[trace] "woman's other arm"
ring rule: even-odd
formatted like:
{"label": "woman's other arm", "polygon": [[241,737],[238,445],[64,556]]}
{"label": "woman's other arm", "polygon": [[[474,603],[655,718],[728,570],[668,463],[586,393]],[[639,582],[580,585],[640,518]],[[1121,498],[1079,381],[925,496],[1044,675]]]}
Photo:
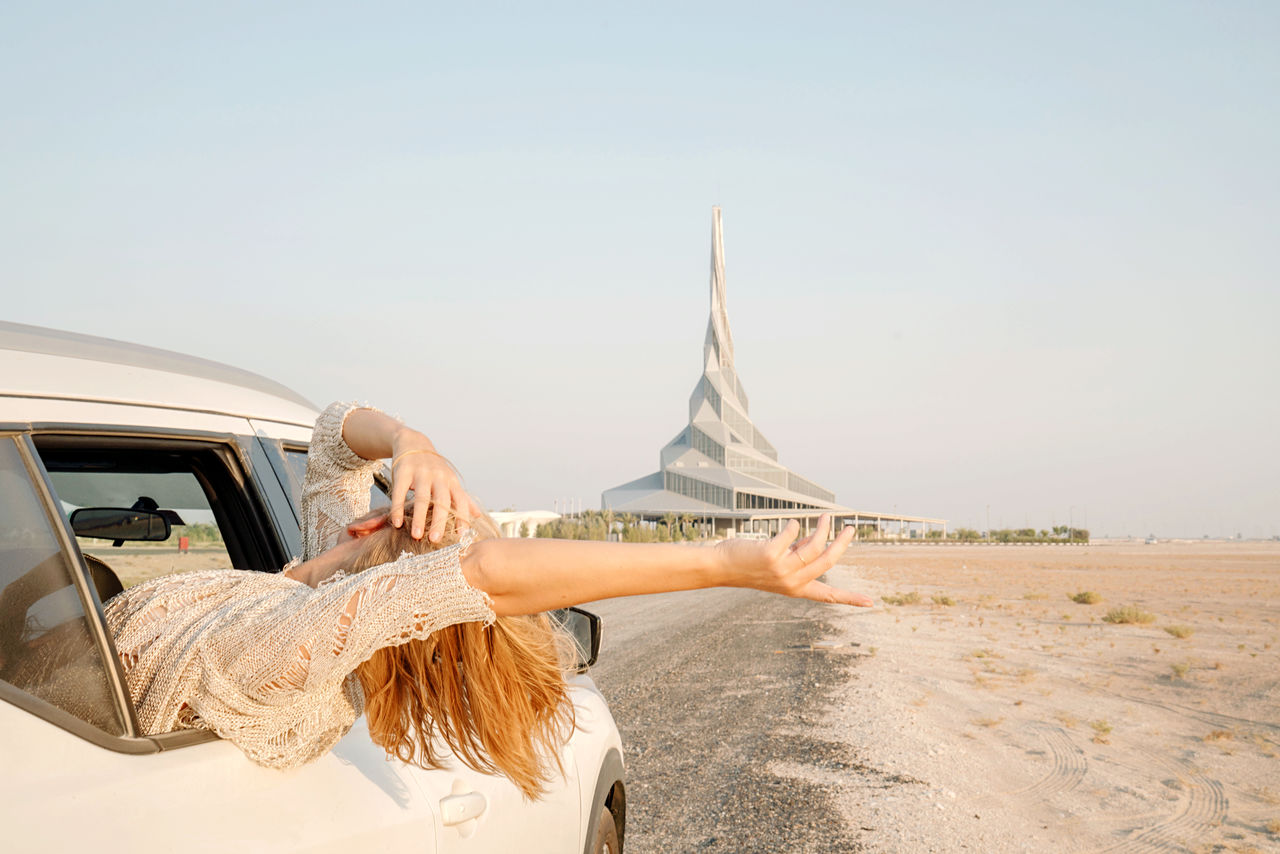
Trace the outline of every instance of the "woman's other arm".
{"label": "woman's other arm", "polygon": [[798,598],[867,607],[873,603],[868,597],[832,587],[817,580],[846,551],[854,531],[848,527],[828,545],[829,517],[823,516],[813,534],[797,543],[798,524],[792,520],[779,535],[768,541],[728,540],[713,547],[654,544],[630,544],[522,538],[484,540],[473,545],[462,559],[462,572],[470,584],[488,594],[498,616],[533,613],[613,597],[723,586],[752,588]]}
{"label": "woman's other arm", "polygon": [[445,511],[433,513],[433,522],[427,538],[432,542],[439,542],[452,507],[461,528],[467,520],[481,511],[463,488],[455,471],[427,436],[378,410],[363,408],[351,411],[346,417],[342,435],[348,447],[356,454],[368,460],[392,458],[391,523],[396,527],[403,525],[406,494],[413,489],[416,499],[410,531],[414,539],[423,537],[425,517],[429,504]]}

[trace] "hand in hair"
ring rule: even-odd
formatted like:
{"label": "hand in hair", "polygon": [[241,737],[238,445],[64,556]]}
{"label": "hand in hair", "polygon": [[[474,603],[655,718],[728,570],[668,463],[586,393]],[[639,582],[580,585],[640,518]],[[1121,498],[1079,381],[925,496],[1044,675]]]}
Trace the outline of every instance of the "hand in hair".
{"label": "hand in hair", "polygon": [[409,533],[416,539],[423,537],[428,508],[438,506],[442,512],[432,514],[432,522],[427,533],[429,542],[438,543],[444,533],[446,520],[453,514],[462,528],[468,527],[468,521],[482,512],[462,486],[458,475],[448,460],[438,453],[428,437],[379,411],[370,409],[354,409],[348,415],[343,426],[343,439],[355,454],[370,460],[388,458],[392,459],[391,524],[398,529],[403,523],[407,495],[413,491],[416,500]]}
{"label": "hand in hair", "polygon": [[606,598],[722,586],[746,587],[793,597],[865,607],[873,605],[871,598],[827,585],[816,579],[839,559],[852,540],[853,528],[846,529],[828,545],[830,518],[824,514],[812,535],[796,543],[799,527],[793,520],[771,541],[727,540],[714,548],[671,544],[636,544],[516,538],[483,540],[474,544],[461,562],[467,581],[489,595],[497,615],[529,614]]}

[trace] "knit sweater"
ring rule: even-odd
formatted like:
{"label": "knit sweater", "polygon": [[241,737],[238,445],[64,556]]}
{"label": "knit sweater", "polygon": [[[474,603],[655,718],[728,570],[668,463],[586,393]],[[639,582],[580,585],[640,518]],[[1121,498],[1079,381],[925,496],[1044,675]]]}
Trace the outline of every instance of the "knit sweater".
{"label": "knit sweater", "polygon": [[[378,649],[421,639],[450,624],[495,620],[487,595],[466,583],[459,561],[472,539],[469,533],[459,544],[422,555],[402,554],[398,560],[349,575],[340,571],[314,588],[281,574],[234,570],[214,570],[162,577],[134,586],[111,599],[104,607],[143,732],[155,734],[183,728],[204,728],[236,744],[251,760],[273,768],[295,767],[322,756],[348,731],[363,710],[363,696],[354,669]],[[353,404],[333,404],[318,417],[313,435],[302,496],[305,558],[314,557],[333,544],[343,526],[367,512],[374,474],[381,464],[360,458],[342,440],[342,425]]]}

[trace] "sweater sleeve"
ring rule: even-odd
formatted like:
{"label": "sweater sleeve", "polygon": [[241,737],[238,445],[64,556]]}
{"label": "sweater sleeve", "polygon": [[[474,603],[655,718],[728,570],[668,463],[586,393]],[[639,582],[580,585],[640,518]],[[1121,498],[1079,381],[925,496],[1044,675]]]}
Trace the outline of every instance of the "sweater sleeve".
{"label": "sweater sleeve", "polygon": [[381,461],[364,459],[351,450],[342,437],[343,426],[349,413],[361,407],[356,403],[334,402],[322,412],[315,423],[303,486],[301,503],[304,551],[303,560],[313,559],[332,546],[343,528],[353,520],[368,513],[375,473],[383,466]]}
{"label": "sweater sleeve", "polygon": [[200,653],[199,686],[185,694],[191,719],[237,744],[255,762],[272,767],[295,767],[326,753],[345,734],[363,709],[363,696],[351,673],[377,650],[425,638],[441,628],[462,622],[481,621],[489,625],[495,618],[487,595],[467,583],[459,561],[473,540],[469,533],[459,544],[420,555],[403,554],[398,560],[346,576],[315,590],[300,583],[280,595],[246,596],[220,615]]}
{"label": "sweater sleeve", "polygon": [[260,671],[245,673],[246,688],[267,693],[320,690],[338,684],[379,649],[426,638],[436,630],[461,622],[482,621],[488,625],[496,619],[488,595],[467,583],[459,561],[475,537],[469,530],[458,544],[416,556],[405,552],[395,561],[342,577],[317,589],[301,588],[299,597],[286,604],[288,614],[268,615],[262,623],[273,627],[256,647],[276,652]]}

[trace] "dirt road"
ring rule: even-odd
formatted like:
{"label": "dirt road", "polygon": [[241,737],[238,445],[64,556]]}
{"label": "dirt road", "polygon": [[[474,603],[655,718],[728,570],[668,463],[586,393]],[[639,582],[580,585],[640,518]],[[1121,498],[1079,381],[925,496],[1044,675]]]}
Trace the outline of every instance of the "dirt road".
{"label": "dirt road", "polygon": [[863,850],[837,809],[829,786],[771,772],[771,766],[804,767],[817,773],[857,773],[857,759],[847,747],[810,736],[833,691],[846,681],[855,658],[847,647],[827,652],[810,646],[831,634],[831,606],[782,599],[749,591],[713,590],[615,600],[585,606],[605,618],[602,658],[591,674],[609,701],[625,742],[629,786],[626,847],[632,854],[690,852],[830,852]]}

